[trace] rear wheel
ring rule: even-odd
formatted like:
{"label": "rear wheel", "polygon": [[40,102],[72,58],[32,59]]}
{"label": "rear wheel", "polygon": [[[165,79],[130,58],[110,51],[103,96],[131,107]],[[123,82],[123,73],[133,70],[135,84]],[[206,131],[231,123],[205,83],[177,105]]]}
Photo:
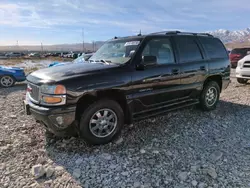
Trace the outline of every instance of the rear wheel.
{"label": "rear wheel", "polygon": [[15,80],[12,76],[6,75],[5,75],[1,77],[0,80],[0,85],[3,87],[10,87],[14,85],[15,84]]}
{"label": "rear wheel", "polygon": [[120,132],[124,124],[124,116],[123,111],[119,104],[115,101],[111,100],[99,100],[88,107],[83,113],[81,117],[80,124],[80,133],[81,137],[89,143],[94,145],[105,144],[109,142],[114,139],[114,137],[118,135]]}
{"label": "rear wheel", "polygon": [[238,78],[237,77],[237,82],[241,84],[246,84],[248,81],[248,79]]}
{"label": "rear wheel", "polygon": [[203,110],[208,111],[215,109],[219,100],[220,92],[220,88],[217,82],[213,81],[209,81],[204,87],[202,93],[200,97],[200,105]]}

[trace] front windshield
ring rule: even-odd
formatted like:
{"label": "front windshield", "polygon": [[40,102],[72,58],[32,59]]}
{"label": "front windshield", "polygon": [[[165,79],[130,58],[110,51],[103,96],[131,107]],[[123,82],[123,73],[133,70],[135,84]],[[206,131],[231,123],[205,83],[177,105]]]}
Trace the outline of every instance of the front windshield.
{"label": "front windshield", "polygon": [[131,40],[117,40],[108,42],[103,45],[89,60],[91,62],[98,62],[102,61],[104,62],[121,64],[125,63],[129,60],[130,60],[132,56],[136,50],[139,45],[141,41],[141,38],[140,40],[136,39],[137,40],[133,40],[129,39]]}

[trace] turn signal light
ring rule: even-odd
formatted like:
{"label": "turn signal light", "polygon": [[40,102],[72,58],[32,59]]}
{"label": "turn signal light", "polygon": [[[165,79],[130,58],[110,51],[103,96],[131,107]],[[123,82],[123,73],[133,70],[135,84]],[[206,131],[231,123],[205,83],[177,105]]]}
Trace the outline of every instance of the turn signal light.
{"label": "turn signal light", "polygon": [[43,96],[43,101],[46,103],[50,104],[54,104],[62,102],[62,98],[60,97],[55,97],[47,96]]}

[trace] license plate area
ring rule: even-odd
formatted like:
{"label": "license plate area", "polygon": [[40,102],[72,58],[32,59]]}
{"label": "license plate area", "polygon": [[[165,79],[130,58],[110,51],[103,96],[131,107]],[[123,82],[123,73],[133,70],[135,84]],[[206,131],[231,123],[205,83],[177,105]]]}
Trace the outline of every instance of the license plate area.
{"label": "license plate area", "polygon": [[28,105],[26,101],[23,101],[23,105],[24,111],[26,115],[31,115],[30,108],[29,103]]}

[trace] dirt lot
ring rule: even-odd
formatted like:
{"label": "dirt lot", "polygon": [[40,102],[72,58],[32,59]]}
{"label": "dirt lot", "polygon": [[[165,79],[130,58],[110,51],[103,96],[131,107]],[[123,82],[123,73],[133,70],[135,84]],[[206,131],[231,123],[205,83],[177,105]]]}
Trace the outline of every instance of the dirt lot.
{"label": "dirt lot", "polygon": [[[25,85],[21,84],[9,89],[0,88],[0,187],[20,188],[25,187],[63,187],[67,188],[84,187],[94,188],[113,187],[153,187],[186,188],[191,187],[206,188],[227,188],[236,187],[245,188],[250,187],[250,91],[250,85],[240,85],[233,79],[231,85],[222,93],[220,102],[217,109],[211,112],[203,112],[195,107],[172,112],[167,115],[135,123],[134,126],[128,126],[124,129],[120,138],[112,143],[104,146],[92,147],[86,145],[83,141],[74,138],[45,140],[44,129],[29,116],[24,115],[22,107],[22,99],[25,93]],[[38,179],[33,176],[31,172],[32,167],[39,164],[42,166],[35,166],[38,173],[44,174],[44,167],[48,177],[44,176]]]}

